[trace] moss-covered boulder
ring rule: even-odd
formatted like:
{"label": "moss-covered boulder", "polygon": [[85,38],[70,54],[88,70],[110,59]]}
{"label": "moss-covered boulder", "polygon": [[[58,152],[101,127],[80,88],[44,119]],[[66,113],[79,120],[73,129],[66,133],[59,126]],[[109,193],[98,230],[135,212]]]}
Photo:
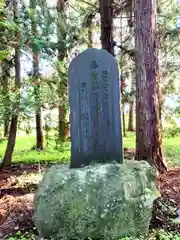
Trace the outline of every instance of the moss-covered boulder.
{"label": "moss-covered boulder", "polygon": [[35,205],[34,222],[40,234],[44,237],[56,240],[61,239],[75,239],[80,240],[90,236],[93,239],[115,239],[127,235],[139,235],[148,231],[151,216],[153,200],[159,195],[155,185],[155,170],[145,162],[128,161],[123,164],[115,164],[93,165],[80,169],[69,169],[68,167],[54,166],[48,170],[38,188],[35,198]]}

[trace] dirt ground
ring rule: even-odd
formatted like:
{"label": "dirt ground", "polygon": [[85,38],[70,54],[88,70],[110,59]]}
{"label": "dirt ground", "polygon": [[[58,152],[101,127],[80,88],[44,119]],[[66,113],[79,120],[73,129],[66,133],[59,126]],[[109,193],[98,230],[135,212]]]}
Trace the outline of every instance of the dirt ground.
{"label": "dirt ground", "polygon": [[[7,168],[0,172],[0,239],[5,239],[9,236],[14,234],[18,231],[24,232],[31,231],[36,232],[36,230],[32,220],[33,210],[34,208],[33,203],[34,193],[40,180],[42,179],[42,173],[45,169],[49,167],[48,165],[44,166],[34,165],[24,165],[14,165],[10,168]],[[155,228],[161,228],[174,231],[180,231],[180,224],[176,224],[171,221],[178,217],[177,210],[180,209],[180,168],[175,169],[169,169],[168,172],[157,177],[157,186],[161,193],[161,197],[157,199],[154,203],[152,218],[150,229]],[[130,160],[132,151],[125,153]]]}

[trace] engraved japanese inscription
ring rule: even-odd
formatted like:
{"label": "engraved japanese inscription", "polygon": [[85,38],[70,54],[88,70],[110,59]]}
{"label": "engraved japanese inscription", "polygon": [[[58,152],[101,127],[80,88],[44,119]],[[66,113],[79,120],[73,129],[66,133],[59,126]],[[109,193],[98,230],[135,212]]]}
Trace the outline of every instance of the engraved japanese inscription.
{"label": "engraved japanese inscription", "polygon": [[120,110],[119,99],[120,101],[119,84],[119,75],[116,60],[106,50],[88,49],[76,57],[71,63],[69,68],[68,77],[69,100],[70,108],[70,117],[71,149],[71,167],[82,167],[94,162],[112,162],[114,161],[122,163],[123,162],[121,129]]}

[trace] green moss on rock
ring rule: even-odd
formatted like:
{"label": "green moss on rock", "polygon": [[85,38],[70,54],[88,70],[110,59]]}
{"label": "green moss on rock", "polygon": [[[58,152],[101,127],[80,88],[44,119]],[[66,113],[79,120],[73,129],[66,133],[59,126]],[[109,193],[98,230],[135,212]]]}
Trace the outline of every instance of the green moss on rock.
{"label": "green moss on rock", "polygon": [[48,170],[38,188],[35,198],[35,205],[34,222],[41,235],[47,238],[60,239],[75,239],[80,240],[86,237],[108,239],[116,239],[128,235],[136,236],[143,233],[147,233],[151,217],[152,205],[155,198],[159,195],[155,185],[155,170],[145,162],[128,161],[123,164],[103,164],[91,165],[81,169],[71,169],[59,166],[54,166]]}

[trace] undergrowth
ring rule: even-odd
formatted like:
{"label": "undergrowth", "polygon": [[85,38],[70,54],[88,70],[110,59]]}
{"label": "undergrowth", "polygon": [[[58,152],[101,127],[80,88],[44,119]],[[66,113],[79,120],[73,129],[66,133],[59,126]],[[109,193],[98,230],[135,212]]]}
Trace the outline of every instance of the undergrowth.
{"label": "undergrowth", "polygon": [[[120,238],[117,240],[180,240],[180,233],[176,233],[166,232],[163,230],[159,230],[157,231],[153,231],[148,234],[143,236],[143,235],[139,237],[126,237]],[[19,232],[17,232],[14,236],[6,238],[8,240],[36,240],[37,238],[37,236],[32,233],[28,233],[22,234]],[[85,240],[94,240],[90,238],[89,238]],[[54,239],[50,239],[48,240],[52,240]],[[100,239],[98,240],[102,240],[104,239]]]}

